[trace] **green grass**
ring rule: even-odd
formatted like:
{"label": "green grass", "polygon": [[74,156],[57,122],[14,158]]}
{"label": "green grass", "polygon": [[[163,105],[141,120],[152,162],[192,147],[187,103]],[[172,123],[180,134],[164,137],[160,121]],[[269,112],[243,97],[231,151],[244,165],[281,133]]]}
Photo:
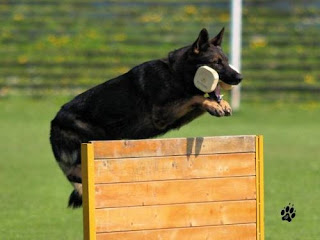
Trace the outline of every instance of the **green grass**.
{"label": "green grass", "polygon": [[[320,230],[317,225],[320,220],[320,211],[317,204],[320,197],[319,178],[320,164],[319,132],[320,108],[319,103],[281,104],[261,103],[243,104],[241,111],[236,113],[230,118],[215,118],[207,115],[176,131],[169,132],[165,137],[205,136],[244,134],[263,134],[265,138],[265,185],[266,239],[314,240],[320,236]],[[1,218],[0,239],[8,240],[15,239],[31,240],[82,239],[82,210],[73,211],[66,208],[67,199],[71,191],[71,187],[59,169],[52,155],[49,142],[49,122],[67,98],[53,98],[35,99],[21,98],[0,99],[0,129],[1,133],[0,152],[0,206]],[[291,223],[281,221],[280,214],[281,209],[290,202],[295,204],[297,216]]]}

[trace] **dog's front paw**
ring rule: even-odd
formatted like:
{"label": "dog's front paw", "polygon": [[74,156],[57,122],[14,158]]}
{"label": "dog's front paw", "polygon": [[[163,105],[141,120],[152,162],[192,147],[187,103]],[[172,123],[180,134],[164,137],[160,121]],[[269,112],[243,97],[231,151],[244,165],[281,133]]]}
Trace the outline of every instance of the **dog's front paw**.
{"label": "dog's front paw", "polygon": [[232,109],[230,105],[227,101],[223,100],[221,100],[220,103],[219,103],[222,108],[224,112],[225,116],[231,116],[232,114]]}
{"label": "dog's front paw", "polygon": [[205,108],[211,115],[219,117],[225,116],[225,112],[220,104],[215,101],[208,101],[206,104]]}

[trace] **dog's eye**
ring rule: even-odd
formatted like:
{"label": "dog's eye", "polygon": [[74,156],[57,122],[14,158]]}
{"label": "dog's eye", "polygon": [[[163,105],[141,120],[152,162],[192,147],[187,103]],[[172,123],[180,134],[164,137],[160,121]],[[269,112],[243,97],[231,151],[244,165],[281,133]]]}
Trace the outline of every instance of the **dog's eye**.
{"label": "dog's eye", "polygon": [[213,60],[212,63],[215,64],[222,64],[222,59],[216,59],[218,60]]}

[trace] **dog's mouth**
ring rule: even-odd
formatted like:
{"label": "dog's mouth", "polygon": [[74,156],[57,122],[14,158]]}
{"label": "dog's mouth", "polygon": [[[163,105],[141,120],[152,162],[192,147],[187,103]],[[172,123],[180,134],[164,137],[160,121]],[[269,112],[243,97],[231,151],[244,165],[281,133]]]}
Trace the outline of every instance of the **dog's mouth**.
{"label": "dog's mouth", "polygon": [[221,93],[221,87],[224,90],[230,90],[232,89],[234,85],[231,85],[226,83],[221,80],[220,80],[215,89],[213,92],[209,93],[209,97],[217,101],[218,102],[220,102],[222,99],[223,95]]}
{"label": "dog's mouth", "polygon": [[218,102],[220,102],[222,99],[223,95],[221,95],[221,91],[220,82],[219,83],[213,92],[209,93],[209,97],[217,101]]}
{"label": "dog's mouth", "polygon": [[231,90],[233,87],[234,86],[238,84],[231,84],[227,83],[224,81],[220,79],[218,84],[222,89],[227,90]]}
{"label": "dog's mouth", "polygon": [[[232,76],[225,76],[222,73],[222,78],[225,80],[219,79],[221,76],[219,76],[218,72],[212,68],[208,66],[202,66],[197,69],[197,70],[193,79],[195,87],[199,89],[201,91],[205,93],[209,93],[209,97],[219,102],[221,101],[222,97],[221,92],[221,88],[225,90],[231,90],[233,86],[238,84],[241,82],[242,78],[241,74],[234,70]],[[234,69],[234,68],[230,66],[230,68]]]}

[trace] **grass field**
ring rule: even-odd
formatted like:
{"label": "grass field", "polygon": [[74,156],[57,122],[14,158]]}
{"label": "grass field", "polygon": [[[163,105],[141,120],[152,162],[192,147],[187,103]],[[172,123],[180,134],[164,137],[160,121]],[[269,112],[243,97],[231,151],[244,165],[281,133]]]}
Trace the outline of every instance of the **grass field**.
{"label": "grass field", "polygon": [[[320,210],[318,206],[320,195],[319,185],[320,181],[320,149],[319,145],[320,133],[319,129],[320,111],[320,104],[314,103],[288,104],[281,103],[267,104],[261,102],[252,104],[244,103],[240,112],[236,113],[230,118],[214,118],[208,115],[199,119],[177,131],[170,132],[164,137],[173,137],[248,134],[263,134],[265,138],[265,185],[266,239],[314,240],[319,238],[320,232],[318,225],[320,218]],[[0,100],[0,128],[1,132],[0,149],[0,206],[1,218],[0,239],[7,240],[15,239],[32,240],[54,240],[58,239],[73,240],[82,239],[82,213],[80,209],[74,211],[66,208],[67,199],[71,191],[71,187],[62,174],[55,162],[49,144],[49,125],[50,121],[66,98],[53,98],[35,99],[18,97]],[[290,223],[281,221],[280,210],[289,203],[293,203],[296,208],[296,218]]]}

